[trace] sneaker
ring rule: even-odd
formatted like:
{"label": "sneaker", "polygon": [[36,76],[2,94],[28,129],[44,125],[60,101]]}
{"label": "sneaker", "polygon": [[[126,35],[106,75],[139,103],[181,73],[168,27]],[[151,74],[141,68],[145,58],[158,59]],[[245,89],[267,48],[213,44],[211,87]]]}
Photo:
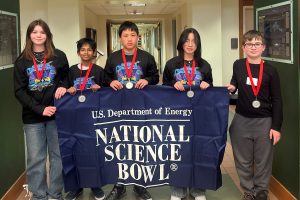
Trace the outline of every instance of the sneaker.
{"label": "sneaker", "polygon": [[242,200],[255,200],[253,195],[251,193],[247,193],[245,192],[242,197]]}
{"label": "sneaker", "polygon": [[100,188],[91,188],[91,190],[95,199],[96,200],[104,200],[105,196],[105,195],[102,189]]}
{"label": "sneaker", "polygon": [[118,200],[126,194],[126,190],[125,186],[117,186],[115,185],[111,192],[103,199],[106,200]]}
{"label": "sneaker", "polygon": [[203,195],[196,196],[195,199],[196,200],[206,200],[206,198],[205,194],[201,194]]}
{"label": "sneaker", "polygon": [[81,188],[75,191],[71,191],[66,195],[65,200],[75,200],[76,199],[83,193],[83,189]]}
{"label": "sneaker", "polygon": [[152,200],[152,198],[150,194],[145,188],[138,186],[134,186],[133,189],[134,193],[142,200]]}
{"label": "sneaker", "polygon": [[256,200],[267,200],[268,199],[268,195],[266,191],[261,191],[257,192],[255,199]]}
{"label": "sneaker", "polygon": [[181,200],[181,198],[176,196],[171,195],[171,199],[169,200]]}

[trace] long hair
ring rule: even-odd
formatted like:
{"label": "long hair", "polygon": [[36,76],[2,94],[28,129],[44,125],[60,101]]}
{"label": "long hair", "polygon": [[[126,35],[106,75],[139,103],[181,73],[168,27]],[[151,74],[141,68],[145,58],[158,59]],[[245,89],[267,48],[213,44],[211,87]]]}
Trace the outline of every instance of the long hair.
{"label": "long hair", "polygon": [[183,46],[188,38],[189,34],[192,33],[193,33],[194,37],[194,40],[196,45],[196,49],[194,53],[194,58],[196,61],[198,65],[198,66],[202,64],[202,51],[200,35],[197,31],[196,29],[192,28],[187,28],[182,32],[178,41],[177,48],[179,55],[181,64],[183,63],[184,59],[184,51]]}
{"label": "long hair", "polygon": [[33,43],[30,37],[31,34],[36,26],[41,26],[46,35],[45,48],[45,55],[47,59],[51,58],[55,55],[54,53],[55,47],[53,43],[52,37],[53,37],[49,27],[46,22],[41,19],[37,19],[37,20],[32,21],[29,25],[27,29],[26,36],[25,46],[23,51],[22,52],[21,57],[23,57],[29,60],[31,60],[33,56],[33,52],[32,54],[33,48]]}

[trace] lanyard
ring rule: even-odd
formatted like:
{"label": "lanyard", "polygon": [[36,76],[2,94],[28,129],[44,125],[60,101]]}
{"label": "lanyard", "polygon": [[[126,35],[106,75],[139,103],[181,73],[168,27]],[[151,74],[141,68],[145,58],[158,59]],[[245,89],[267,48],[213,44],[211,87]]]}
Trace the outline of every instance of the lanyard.
{"label": "lanyard", "polygon": [[41,71],[39,71],[38,66],[34,58],[32,56],[32,58],[34,65],[34,66],[37,76],[38,79],[41,80],[45,69],[46,63],[46,57],[44,56],[43,66],[42,67]]}
{"label": "lanyard", "polygon": [[132,61],[131,62],[130,69],[128,69],[128,67],[125,55],[124,49],[122,49],[122,57],[124,64],[126,72],[127,78],[130,79],[132,74],[133,69],[135,62],[137,54],[137,48],[135,48]]}
{"label": "lanyard", "polygon": [[184,64],[184,68],[185,74],[187,78],[188,84],[190,86],[192,86],[192,81],[194,80],[195,68],[196,63],[194,59],[193,58],[192,65],[192,71],[190,75],[188,72],[188,71],[185,61]]}
{"label": "lanyard", "polygon": [[260,61],[259,76],[257,87],[255,87],[253,80],[252,74],[250,69],[250,65],[249,64],[248,59],[246,59],[246,65],[247,71],[250,81],[252,87],[252,91],[253,91],[255,97],[257,97],[258,94],[261,86],[263,75],[263,70],[264,66],[263,64],[263,60]]}
{"label": "lanyard", "polygon": [[81,84],[82,69],[82,62],[80,65],[80,91],[82,92],[84,89],[86,85],[87,81],[88,78],[93,65],[91,62],[89,65],[89,67],[84,79],[83,83]]}

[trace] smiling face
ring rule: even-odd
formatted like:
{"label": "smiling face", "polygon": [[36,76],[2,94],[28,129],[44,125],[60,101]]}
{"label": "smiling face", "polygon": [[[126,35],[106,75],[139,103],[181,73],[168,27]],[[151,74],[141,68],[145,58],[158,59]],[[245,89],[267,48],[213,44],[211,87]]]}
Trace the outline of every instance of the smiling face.
{"label": "smiling face", "polygon": [[195,37],[193,33],[189,33],[188,37],[183,45],[184,54],[187,55],[194,55],[195,50],[196,52],[197,46],[195,41]]}
{"label": "smiling face", "polygon": [[78,53],[78,56],[80,56],[82,62],[88,62],[92,60],[93,58],[94,52],[90,45],[88,43],[84,43],[86,44],[83,44]]}
{"label": "smiling face", "polygon": [[138,37],[137,33],[134,31],[130,29],[125,29],[127,30],[123,30],[123,31],[120,38],[121,44],[122,44],[125,51],[127,52],[131,51],[137,47]]}
{"label": "smiling face", "polygon": [[44,46],[45,42],[46,42],[47,36],[43,29],[40,25],[36,25],[32,32],[31,31],[30,38],[34,46]]}
{"label": "smiling face", "polygon": [[251,40],[247,40],[243,46],[243,48],[242,46],[243,51],[247,56],[248,57],[252,59],[256,59],[260,58],[262,54],[265,49],[265,45],[264,45],[262,40],[258,38],[254,38]]}

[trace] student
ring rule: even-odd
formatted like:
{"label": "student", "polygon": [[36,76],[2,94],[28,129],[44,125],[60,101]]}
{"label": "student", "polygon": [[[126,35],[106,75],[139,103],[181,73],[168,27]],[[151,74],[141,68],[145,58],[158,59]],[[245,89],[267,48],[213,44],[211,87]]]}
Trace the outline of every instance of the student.
{"label": "student", "polygon": [[[62,177],[62,166],[59,148],[57,128],[55,121],[55,117],[56,107],[53,106],[53,99],[56,89],[67,76],[68,68],[69,67],[67,59],[63,52],[55,48],[52,39],[52,34],[47,24],[43,20],[39,19],[30,23],[27,29],[25,47],[21,54],[14,63],[14,87],[15,95],[22,106],[22,119],[24,124],[24,128],[27,151],[27,167],[26,171],[27,175],[28,188],[31,194],[32,200],[62,199],[63,180]],[[50,162],[49,185],[47,183],[46,163],[47,159],[48,152]],[[65,89],[61,88],[57,90],[57,96],[60,96]]]}
{"label": "student", "polygon": [[[177,46],[177,48],[179,55],[167,61],[163,74],[163,85],[168,85],[173,87],[179,91],[187,91],[187,95],[190,99],[195,95],[191,86],[198,86],[200,90],[204,90],[213,85],[212,70],[210,65],[207,61],[202,58],[201,41],[199,33],[193,28],[186,28],[181,34]],[[181,200],[187,196],[187,187],[175,187],[171,186],[171,200]],[[190,188],[190,194],[197,200],[205,200],[205,190],[200,188]]]}
{"label": "student", "polygon": [[[137,48],[138,35],[139,35],[138,27],[134,23],[129,21],[125,21],[120,25],[119,30],[119,35],[121,43],[124,48],[111,54],[107,60],[105,70],[106,82],[115,90],[121,90],[125,85],[126,89],[131,89],[134,87],[138,89],[142,89],[148,85],[154,85],[158,83],[159,77],[157,68],[156,63],[153,56],[146,52],[142,50]],[[116,184],[113,189],[105,199],[108,200],[116,200],[121,198],[126,193],[126,189],[124,185]],[[147,190],[143,187],[138,186],[134,186],[133,190],[140,199],[147,200],[152,200],[151,196]]]}
{"label": "student", "polygon": [[[77,53],[81,60],[79,64],[74,65],[70,67],[68,75],[68,83],[66,84],[67,90],[73,96],[77,91],[81,92],[86,89],[91,89],[92,91],[96,91],[100,89],[103,85],[104,77],[104,71],[101,67],[97,65],[92,63],[93,57],[95,53],[96,49],[96,43],[94,40],[87,38],[81,38],[77,43]],[[74,200],[80,196],[83,191],[83,187],[75,191],[71,191],[66,195],[65,200]],[[100,188],[91,188],[95,200],[103,200],[105,196],[104,191]],[[85,103],[85,96],[81,94],[77,100],[81,103]]]}
{"label": "student", "polygon": [[229,129],[237,173],[239,174],[241,188],[243,189],[244,193],[242,198],[245,200],[268,200],[268,192],[269,182],[272,172],[273,147],[280,139],[280,131],[283,119],[282,108],[282,102],[280,88],[280,82],[278,74],[275,68],[268,63],[263,61],[261,57],[262,53],[265,49],[265,43],[262,34],[254,29],[244,34],[242,44],[242,49],[246,55],[246,59],[241,59],[234,62],[233,67],[233,73],[231,81],[227,89],[233,93],[238,89],[238,96],[236,108],[236,113]]}

